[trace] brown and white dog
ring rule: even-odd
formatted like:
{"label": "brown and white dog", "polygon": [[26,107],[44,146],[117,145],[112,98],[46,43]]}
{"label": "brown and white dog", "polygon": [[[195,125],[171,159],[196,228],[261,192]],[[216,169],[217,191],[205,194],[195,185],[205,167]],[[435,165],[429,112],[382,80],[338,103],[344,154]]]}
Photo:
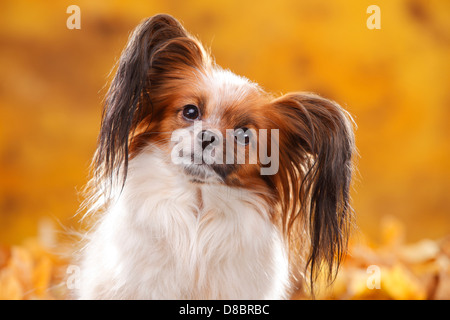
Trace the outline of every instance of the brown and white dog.
{"label": "brown and white dog", "polygon": [[135,30],[121,56],[116,73],[107,96],[94,164],[94,173],[87,202],[88,213],[97,219],[87,235],[80,259],[81,281],[77,296],[81,299],[286,299],[302,278],[313,281],[322,267],[332,276],[346,251],[348,234],[352,213],[349,198],[354,140],[351,117],[336,103],[310,93],[291,93],[276,99],[256,84],[216,65],[198,40],[189,34],[177,20],[168,15],[160,14],[145,20]]}

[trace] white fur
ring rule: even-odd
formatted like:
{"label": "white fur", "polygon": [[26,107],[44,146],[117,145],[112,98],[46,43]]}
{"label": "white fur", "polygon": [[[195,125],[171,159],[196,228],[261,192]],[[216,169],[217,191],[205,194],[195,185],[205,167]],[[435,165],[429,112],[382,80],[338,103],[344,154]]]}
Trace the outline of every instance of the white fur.
{"label": "white fur", "polygon": [[171,163],[169,158],[159,150],[150,147],[129,162],[129,174],[123,191],[106,211],[88,236],[89,240],[83,251],[81,263],[81,280],[78,295],[79,299],[275,299],[286,298],[289,279],[287,257],[280,232],[270,221],[267,204],[260,197],[248,190],[227,187],[220,184],[194,184]]}

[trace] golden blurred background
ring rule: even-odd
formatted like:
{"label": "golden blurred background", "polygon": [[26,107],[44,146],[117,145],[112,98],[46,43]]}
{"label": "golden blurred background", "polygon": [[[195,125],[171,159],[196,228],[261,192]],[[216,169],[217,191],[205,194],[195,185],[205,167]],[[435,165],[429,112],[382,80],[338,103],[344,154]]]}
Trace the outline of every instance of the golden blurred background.
{"label": "golden blurred background", "polygon": [[[54,1],[16,0],[0,1],[0,244],[8,245],[20,243],[26,238],[35,236],[42,218],[49,218],[61,225],[77,227],[78,217],[73,217],[81,203],[80,192],[87,181],[90,161],[95,148],[101,113],[102,101],[111,70],[126,43],[129,32],[144,18],[163,12],[171,14],[183,22],[186,28],[210,48],[218,64],[261,84],[266,90],[280,94],[292,91],[312,91],[337,101],[353,115],[357,124],[356,139],[359,152],[358,171],[352,194],[359,232],[376,241],[380,239],[380,223],[386,217],[395,217],[404,225],[408,242],[425,238],[438,239],[450,233],[450,2],[437,0],[367,1],[288,0],[270,1],[203,0],[187,1]],[[77,4],[81,10],[81,30],[69,30],[66,26],[67,6]],[[373,3],[381,8],[381,30],[368,30],[366,8]]]}
{"label": "golden blurred background", "polygon": [[[353,1],[302,0],[254,1],[219,0],[111,1],[72,1],[0,0],[0,299],[62,298],[67,294],[67,287],[63,282],[68,261],[54,253],[55,244],[61,248],[57,252],[70,251],[53,238],[55,226],[63,235],[67,228],[78,228],[79,217],[74,217],[82,200],[81,191],[88,179],[90,161],[95,149],[103,99],[113,67],[127,41],[128,35],[142,19],[162,12],[171,14],[178,19],[211,50],[218,64],[261,84],[267,91],[281,94],[291,91],[312,91],[339,102],[353,115],[357,125],[358,169],[352,192],[358,227],[352,240],[350,253],[331,292],[321,298],[450,299],[450,2],[441,0]],[[81,30],[69,30],[66,26],[68,5],[77,4],[81,10]],[[383,274],[382,289],[373,291],[366,281],[370,265],[380,266]],[[366,25],[368,5],[379,5],[381,12],[381,29],[369,30]],[[294,298],[305,298],[300,291]]]}

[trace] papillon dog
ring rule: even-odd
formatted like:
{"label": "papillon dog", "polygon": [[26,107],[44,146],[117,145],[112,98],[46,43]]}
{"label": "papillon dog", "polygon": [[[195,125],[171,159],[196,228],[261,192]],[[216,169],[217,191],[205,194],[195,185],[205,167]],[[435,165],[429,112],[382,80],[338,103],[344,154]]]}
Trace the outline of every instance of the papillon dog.
{"label": "papillon dog", "polygon": [[134,30],[119,60],[116,73],[106,96],[97,149],[93,161],[93,174],[86,203],[87,213],[95,221],[86,233],[79,261],[80,271],[79,287],[76,294],[79,299],[287,299],[302,282],[309,287],[323,272],[332,278],[346,252],[348,236],[353,214],[349,199],[354,149],[353,121],[348,113],[336,103],[311,93],[292,93],[279,97],[272,96],[255,83],[218,66],[197,39],[188,33],[178,21],[169,15],[161,14],[145,20]]}

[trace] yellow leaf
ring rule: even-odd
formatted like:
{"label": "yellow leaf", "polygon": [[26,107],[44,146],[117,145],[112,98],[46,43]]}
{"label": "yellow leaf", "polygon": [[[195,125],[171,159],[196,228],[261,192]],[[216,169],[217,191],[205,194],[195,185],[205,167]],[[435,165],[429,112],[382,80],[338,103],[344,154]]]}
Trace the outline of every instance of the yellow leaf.
{"label": "yellow leaf", "polygon": [[418,300],[422,300],[426,298],[426,292],[425,290],[411,272],[403,266],[397,263],[393,268],[389,269],[383,269],[381,273],[381,289],[387,292],[392,299],[401,300],[407,300],[411,299]]}
{"label": "yellow leaf", "polygon": [[5,269],[0,271],[0,300],[17,300],[23,298],[23,291],[20,282],[14,275],[10,270]]}
{"label": "yellow leaf", "polygon": [[423,240],[418,242],[414,244],[402,247],[399,252],[400,257],[406,262],[413,264],[418,263],[422,263],[432,259],[436,258],[440,250],[440,249],[437,243],[428,239]]}
{"label": "yellow leaf", "polygon": [[39,261],[35,267],[33,271],[33,284],[34,292],[37,296],[42,297],[45,295],[49,288],[53,270],[52,265],[50,259],[44,256]]}

